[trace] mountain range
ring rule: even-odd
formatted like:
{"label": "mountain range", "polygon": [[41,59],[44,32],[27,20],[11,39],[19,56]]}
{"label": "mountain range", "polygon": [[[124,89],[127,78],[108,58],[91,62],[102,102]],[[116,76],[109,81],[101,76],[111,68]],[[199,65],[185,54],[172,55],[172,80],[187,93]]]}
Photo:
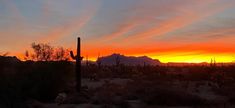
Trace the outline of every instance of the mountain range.
{"label": "mountain range", "polygon": [[97,61],[98,62],[99,62],[103,65],[115,65],[118,60],[121,63],[119,64],[130,65],[159,65],[162,63],[157,59],[153,59],[149,57],[145,56],[136,57],[134,56],[127,56],[119,54],[114,53],[114,54],[98,58]]}

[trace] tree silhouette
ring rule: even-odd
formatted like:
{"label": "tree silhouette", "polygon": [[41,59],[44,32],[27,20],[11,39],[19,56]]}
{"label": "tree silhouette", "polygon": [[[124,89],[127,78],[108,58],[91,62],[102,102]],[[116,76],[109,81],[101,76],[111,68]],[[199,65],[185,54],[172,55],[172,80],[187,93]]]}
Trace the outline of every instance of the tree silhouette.
{"label": "tree silhouette", "polygon": [[37,43],[33,43],[32,42],[31,47],[33,50],[32,54],[28,54],[30,53],[27,51],[25,53],[25,60],[31,60],[29,59],[36,61],[65,61],[69,60],[69,50],[67,49],[62,48],[64,47],[55,47],[48,44],[43,43],[35,44]]}
{"label": "tree silhouette", "polygon": [[41,44],[32,43],[31,47],[33,48],[34,54],[32,56],[34,60],[41,61],[48,61],[52,60],[52,57],[54,48],[49,45],[50,44],[46,44],[40,43]]}
{"label": "tree silhouette", "polygon": [[70,56],[69,54],[69,50],[67,49],[62,48],[64,47],[58,47],[60,48],[56,48],[54,51],[54,60],[61,61],[65,61],[69,60]]}

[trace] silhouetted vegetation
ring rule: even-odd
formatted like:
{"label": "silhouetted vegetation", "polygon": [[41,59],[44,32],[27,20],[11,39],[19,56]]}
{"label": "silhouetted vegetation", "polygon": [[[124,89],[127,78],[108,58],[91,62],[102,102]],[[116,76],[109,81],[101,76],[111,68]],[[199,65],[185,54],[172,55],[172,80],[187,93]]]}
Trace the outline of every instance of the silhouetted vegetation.
{"label": "silhouetted vegetation", "polygon": [[62,61],[58,62],[35,62],[29,61],[23,62],[16,60],[13,58],[4,59],[0,57],[0,88],[1,86],[0,93],[0,102],[1,108],[24,108],[27,106],[23,103],[26,103],[25,99],[26,100],[31,99],[35,99],[46,102],[49,101],[53,100],[57,95],[60,92],[65,88],[69,88],[68,84],[74,79],[73,76],[73,65],[69,62]]}
{"label": "silhouetted vegetation", "polygon": [[[142,105],[142,107],[149,106],[188,106],[209,107],[214,105],[221,106],[234,103],[234,91],[235,65],[203,65],[181,66],[159,66],[143,65],[133,66],[120,64],[118,65],[102,65],[102,63],[91,63],[87,65],[82,65],[81,75],[84,80],[82,84],[83,86],[80,92],[76,92],[75,85],[76,82],[75,77],[75,63],[67,61],[47,61],[48,59],[40,59],[43,61],[20,61],[14,57],[6,57],[0,56],[0,104],[1,108],[27,108],[29,104],[28,102],[34,100],[47,103],[53,103],[58,94],[66,91],[68,96],[64,104],[74,103],[73,104],[89,103],[106,107],[116,106],[122,108],[131,108],[131,101]],[[207,96],[207,92],[211,92],[215,97],[211,96]],[[215,96],[220,96],[219,99]]]}
{"label": "silhouetted vegetation", "polygon": [[73,52],[74,51],[70,51],[70,54],[71,58],[75,60],[76,61],[75,65],[75,69],[76,75],[75,73],[76,77],[76,90],[79,92],[81,89],[81,62],[83,58],[83,57],[80,56],[80,38],[77,38],[77,55],[75,56]]}
{"label": "silhouetted vegetation", "polygon": [[66,61],[70,59],[69,50],[62,47],[54,47],[48,44],[41,43],[37,44],[36,43],[32,43],[31,47],[33,50],[32,54],[29,53],[29,51],[26,51],[25,54],[25,60],[44,61]]}

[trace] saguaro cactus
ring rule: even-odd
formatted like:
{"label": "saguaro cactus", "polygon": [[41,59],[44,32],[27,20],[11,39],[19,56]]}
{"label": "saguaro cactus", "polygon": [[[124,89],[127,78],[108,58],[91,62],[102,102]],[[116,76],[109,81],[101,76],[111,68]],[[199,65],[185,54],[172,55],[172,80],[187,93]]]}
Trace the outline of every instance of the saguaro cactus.
{"label": "saguaro cactus", "polygon": [[79,92],[81,89],[81,62],[83,58],[82,56],[81,58],[80,51],[80,37],[78,37],[77,40],[77,54],[75,57],[73,51],[70,51],[70,54],[73,59],[76,60],[76,65],[75,69],[76,73],[76,90]]}

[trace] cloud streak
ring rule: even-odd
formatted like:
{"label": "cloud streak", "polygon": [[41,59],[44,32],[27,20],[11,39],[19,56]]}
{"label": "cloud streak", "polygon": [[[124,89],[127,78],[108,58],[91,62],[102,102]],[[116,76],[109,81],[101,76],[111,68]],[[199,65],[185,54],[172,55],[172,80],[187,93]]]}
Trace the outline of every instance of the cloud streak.
{"label": "cloud streak", "polygon": [[[95,5],[91,5],[87,4],[90,2],[88,2],[83,5],[87,5],[83,11],[82,12],[80,16],[77,16],[70,19],[66,19],[66,21],[61,24],[60,24],[55,27],[49,28],[49,30],[41,40],[43,42],[47,42],[56,41],[64,37],[71,35],[71,33],[78,32],[79,32],[81,28],[85,26],[92,18],[96,13],[99,7],[99,4]],[[45,12],[46,14],[48,10],[50,10],[47,6]]]}
{"label": "cloud streak", "polygon": [[235,5],[234,4],[230,4],[222,5],[219,7],[215,7],[207,10],[203,10],[204,8],[215,2],[211,2],[211,0],[207,1],[209,2],[202,2],[205,3],[198,8],[202,8],[201,9],[197,9],[181,10],[179,11],[184,14],[182,15],[176,16],[161,22],[155,27],[153,27],[147,30],[137,34],[129,36],[129,37],[125,39],[126,41],[133,40],[140,40],[152,38],[158,36],[163,36],[168,33],[172,32],[176,30],[181,29],[199,21],[205,19],[205,18],[216,14],[222,12],[227,9],[232,8],[230,7]]}
{"label": "cloud streak", "polygon": [[[126,1],[118,0],[100,0],[96,1],[86,0],[70,0],[57,2],[53,1],[37,1],[37,3],[30,2],[24,3],[25,1],[20,2],[11,0],[2,0],[0,3],[0,13],[5,13],[0,15],[0,34],[1,38],[0,43],[1,52],[13,52],[13,54],[17,54],[21,51],[28,48],[32,42],[39,42],[55,44],[59,44],[62,46],[75,46],[76,38],[73,34],[86,34],[81,36],[82,40],[82,53],[91,57],[97,57],[99,52],[102,55],[107,55],[115,52],[130,55],[147,55],[161,57],[163,55],[167,55],[167,57],[175,56],[204,55],[208,54],[213,55],[220,54],[224,55],[235,54],[234,42],[235,24],[233,22],[235,17],[234,12],[235,1],[231,0],[145,0],[130,0]],[[190,54],[188,55],[179,55],[181,54]]]}

